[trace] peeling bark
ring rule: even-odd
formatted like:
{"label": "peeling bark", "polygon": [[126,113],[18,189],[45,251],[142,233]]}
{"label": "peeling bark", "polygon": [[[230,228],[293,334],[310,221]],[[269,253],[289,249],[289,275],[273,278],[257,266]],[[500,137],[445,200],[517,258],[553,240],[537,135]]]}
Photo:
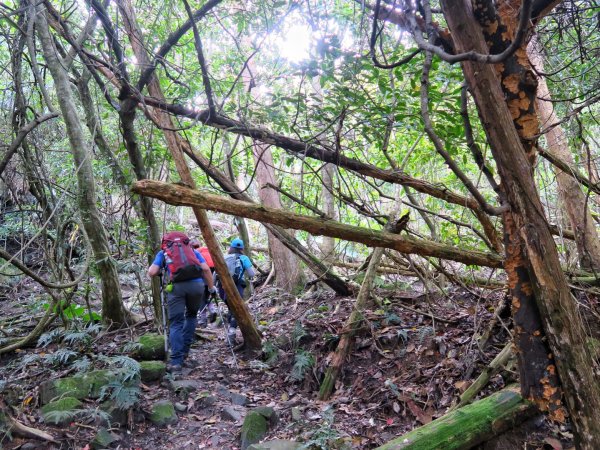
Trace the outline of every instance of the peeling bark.
{"label": "peeling bark", "polygon": [[[533,178],[531,164],[509,108],[505,103],[500,81],[493,66],[468,61],[462,63],[463,71],[476,103],[513,215],[516,231],[522,242],[526,257],[526,265],[535,299],[563,387],[567,407],[574,425],[577,444],[583,448],[600,448],[600,384],[598,378],[600,367],[586,346],[586,333],[575,302],[561,269],[557,249],[552,237]],[[457,52],[474,50],[483,54],[488,51],[484,36],[472,12],[470,3],[463,0],[442,0],[442,6]]]}

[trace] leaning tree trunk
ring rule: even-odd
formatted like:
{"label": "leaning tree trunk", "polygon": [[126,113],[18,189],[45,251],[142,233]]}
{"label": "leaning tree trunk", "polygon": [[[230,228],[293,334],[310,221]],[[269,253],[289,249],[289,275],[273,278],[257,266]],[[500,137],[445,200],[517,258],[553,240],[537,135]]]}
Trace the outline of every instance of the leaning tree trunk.
{"label": "leaning tree trunk", "polygon": [[95,185],[91,161],[91,154],[87,150],[89,146],[84,137],[67,74],[59,58],[51,37],[45,15],[45,9],[39,8],[36,18],[37,28],[42,46],[45,60],[54,80],[56,93],[65,124],[74,160],[78,183],[78,201],[82,222],[90,241],[94,255],[96,266],[100,276],[102,291],[102,315],[103,321],[111,326],[119,326],[125,323],[128,318],[122,302],[121,290],[115,263],[110,253],[108,241],[96,204]]}
{"label": "leaning tree trunk", "polygon": [[446,259],[464,263],[498,268],[502,267],[503,261],[494,253],[487,253],[476,250],[459,249],[453,246],[383,231],[378,231],[364,227],[349,225],[320,217],[313,217],[268,207],[250,202],[235,200],[190,188],[179,184],[172,184],[151,180],[144,180],[133,183],[132,190],[136,193],[159,199],[173,205],[188,206],[195,206],[231,215],[235,214],[261,222],[275,224],[283,227],[304,230],[314,235],[328,236],[364,244],[368,246],[394,249],[399,252]]}
{"label": "leaning tree trunk", "polygon": [[[600,385],[597,374],[600,368],[586,346],[586,333],[574,299],[571,294],[561,269],[557,249],[551,234],[535,184],[530,163],[508,107],[494,68],[488,64],[467,61],[462,63],[464,74],[475,101],[512,211],[516,229],[520,236],[526,252],[526,264],[536,302],[541,314],[545,333],[549,341],[564,390],[565,399],[575,428],[577,442],[583,448],[600,448]],[[464,0],[442,0],[444,15],[449,26],[456,51],[465,52],[472,50],[486,54],[488,50],[482,31],[473,15],[471,3]],[[549,372],[556,370],[550,366]]]}
{"label": "leaning tree trunk", "polygon": [[[231,309],[237,321],[243,336],[245,346],[250,349],[261,349],[261,338],[246,304],[240,296],[234,282],[229,273],[218,241],[211,226],[205,209],[193,207],[193,211],[200,227],[204,240],[211,254],[228,300],[228,305]],[[183,183],[191,187],[195,187],[195,182],[185,158],[183,149],[187,145],[175,130],[176,128],[168,114],[159,110],[152,111],[156,121],[163,130],[168,147],[175,163],[176,168]],[[135,55],[143,66],[149,66],[149,59],[143,44],[142,34],[138,28],[133,8],[129,1],[125,0],[119,4],[125,18],[125,24]],[[164,96],[158,80],[153,74],[148,86],[149,94],[164,102]]]}
{"label": "leaning tree trunk", "polygon": [[[541,410],[547,410],[554,419],[563,421],[565,413],[561,403],[562,395],[560,384],[555,368],[554,356],[543,331],[538,294],[532,287],[533,277],[530,273],[526,254],[527,250],[520,230],[518,213],[511,209],[502,215],[506,248],[505,268],[509,282],[509,287],[512,298],[511,306],[515,329],[515,341],[519,350],[517,354],[521,383],[522,393],[525,397],[534,401]],[[535,108],[537,85],[526,51],[526,44],[522,42],[520,47],[502,63],[494,66],[506,104],[530,169],[531,176],[533,176],[533,164],[536,155],[535,146],[535,138],[539,131],[539,123]],[[518,24],[520,0],[502,0],[492,7],[483,0],[475,0],[473,10],[483,33],[488,49],[491,53],[500,53],[508,48],[514,39]],[[503,180],[503,192],[507,188]]]}
{"label": "leaning tree trunk", "polygon": [[[574,231],[580,266],[585,270],[600,271],[600,241],[591,215],[588,206],[588,201],[579,184],[572,176],[553,166],[555,171],[558,184],[558,192],[564,208]],[[554,125],[558,123],[545,77],[538,75],[538,89],[535,103],[539,118],[544,127],[552,126],[545,134],[549,152],[568,164],[572,166],[574,162],[568,143],[568,139],[561,125]],[[544,73],[544,67],[537,39],[533,39],[528,48],[528,54],[537,73]]]}
{"label": "leaning tree trunk", "polygon": [[[319,400],[328,400],[333,390],[335,383],[347,356],[354,341],[354,337],[363,322],[363,312],[368,306],[374,278],[376,276],[380,261],[384,253],[385,249],[377,246],[373,251],[370,256],[367,270],[352,311],[344,326],[343,332],[330,364],[327,370],[323,381],[320,386],[319,395]],[[395,213],[390,215],[389,221],[385,228],[388,232],[397,233],[400,231],[397,227]]]}

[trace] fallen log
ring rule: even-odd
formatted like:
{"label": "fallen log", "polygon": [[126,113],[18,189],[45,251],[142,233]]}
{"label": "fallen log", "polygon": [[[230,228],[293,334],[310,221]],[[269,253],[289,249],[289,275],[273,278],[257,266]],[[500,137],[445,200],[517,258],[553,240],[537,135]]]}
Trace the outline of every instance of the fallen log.
{"label": "fallen log", "polygon": [[500,268],[503,262],[501,256],[493,253],[488,253],[475,250],[466,250],[422,239],[418,239],[407,236],[400,236],[396,234],[343,224],[334,220],[311,217],[247,202],[232,199],[192,189],[185,186],[150,180],[143,180],[132,183],[132,191],[139,194],[159,199],[173,205],[199,207],[232,215],[236,215],[289,228],[305,230],[313,234],[334,237],[350,241],[359,242],[372,247],[392,248],[402,253],[415,254],[451,260],[466,264]]}
{"label": "fallen log", "polygon": [[512,343],[508,343],[503,349],[484,369],[480,375],[465,391],[460,397],[459,402],[450,410],[454,410],[462,407],[469,403],[487,384],[491,378],[493,376],[501,370],[508,362],[511,357],[514,356],[512,352]]}
{"label": "fallen log", "polygon": [[429,423],[391,441],[377,448],[380,450],[397,450],[401,449],[424,450],[438,450],[469,449],[511,428],[537,412],[532,403],[522,398],[517,385],[512,385],[488,397],[453,411]]}

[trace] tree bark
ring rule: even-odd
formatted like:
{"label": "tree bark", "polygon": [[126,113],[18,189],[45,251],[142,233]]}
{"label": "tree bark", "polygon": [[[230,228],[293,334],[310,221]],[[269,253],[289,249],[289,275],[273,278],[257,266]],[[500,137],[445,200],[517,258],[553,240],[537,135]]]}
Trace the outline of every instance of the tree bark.
{"label": "tree bark", "polygon": [[[556,246],[553,240],[533,178],[531,165],[505,101],[499,80],[493,66],[467,61],[462,63],[463,71],[476,102],[477,108],[502,180],[513,215],[516,229],[526,250],[526,265],[535,298],[564,389],[565,398],[576,432],[576,440],[582,448],[600,448],[600,386],[597,375],[600,368],[585,345],[586,335],[574,300],[561,270]],[[461,0],[442,0],[443,11],[451,32],[455,47],[458,52],[474,50],[480,53],[487,53],[488,49],[482,32],[472,13],[471,4]],[[557,368],[549,366],[547,370],[551,373]]]}
{"label": "tree bark", "polygon": [[[280,288],[288,292],[293,292],[304,283],[304,273],[297,257],[267,229],[270,254],[275,270],[275,284]],[[276,178],[270,145],[254,139],[251,146],[255,164],[255,170],[258,192],[261,203],[272,208],[283,209],[278,191],[269,186],[278,186]],[[257,91],[252,89],[257,87],[256,80],[252,74],[256,72],[254,62],[251,58],[247,63],[242,74],[242,78],[245,88],[255,102],[259,97]]]}
{"label": "tree bark", "polygon": [[[322,184],[321,195],[323,202],[323,210],[328,217],[333,220],[339,220],[335,206],[335,198],[333,194],[333,181],[336,171],[336,166],[332,164],[326,164],[322,167],[321,172]],[[322,253],[325,260],[329,262],[335,260],[335,238],[324,237],[320,247]]]}
{"label": "tree bark", "polygon": [[134,192],[151,197],[157,198],[173,205],[196,206],[232,215],[238,215],[265,223],[269,223],[295,229],[301,229],[316,235],[323,235],[361,243],[374,247],[392,248],[402,253],[418,254],[424,256],[431,256],[469,264],[479,265],[489,267],[502,267],[502,259],[496,254],[470,250],[459,249],[455,247],[415,238],[344,224],[327,219],[317,218],[271,208],[247,202],[230,199],[179,185],[150,180],[134,182],[132,188]]}
{"label": "tree bark", "polygon": [[102,290],[102,317],[104,322],[111,326],[120,326],[127,322],[128,317],[123,306],[120,285],[115,263],[111,256],[107,237],[96,205],[95,184],[91,161],[91,154],[86,150],[88,146],[84,137],[67,74],[59,59],[49,31],[44,8],[39,8],[36,17],[37,27],[45,59],[54,80],[56,93],[65,124],[74,160],[78,183],[78,201],[82,222],[91,244],[100,278]]}
{"label": "tree bark", "polygon": [[[582,191],[578,182],[567,173],[559,169],[554,168],[558,184],[558,192],[574,232],[579,259],[580,267],[585,270],[600,271],[600,243],[593,219],[590,213],[586,196]],[[547,131],[546,136],[548,151],[571,166],[575,165],[572,154],[568,146],[568,140],[562,127],[558,125]],[[546,125],[558,123],[558,119],[555,113],[546,81],[542,75],[537,78],[538,84],[538,89],[535,103],[538,115],[542,124]],[[536,69],[537,73],[544,73],[544,68],[542,56],[536,38],[529,44],[528,54],[532,64]]]}
{"label": "tree bark", "polygon": [[[297,288],[303,284],[304,276],[302,269],[296,256],[286,247],[268,230],[268,236],[271,258],[275,268],[275,282],[278,287],[288,292],[294,292]],[[255,161],[256,177],[259,189],[259,196],[262,204],[276,209],[283,210],[280,198],[278,192],[268,186],[270,184],[277,185],[274,171],[272,155],[269,145],[263,144],[255,141],[252,145],[252,149]]]}

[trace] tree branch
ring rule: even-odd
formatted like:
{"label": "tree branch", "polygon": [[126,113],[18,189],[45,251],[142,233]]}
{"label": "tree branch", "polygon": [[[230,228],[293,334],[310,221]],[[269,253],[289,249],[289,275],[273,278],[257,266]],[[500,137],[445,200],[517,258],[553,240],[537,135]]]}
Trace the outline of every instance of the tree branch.
{"label": "tree branch", "polygon": [[302,229],[316,235],[328,236],[361,243],[374,247],[392,248],[400,252],[447,259],[463,263],[491,267],[502,267],[503,261],[500,255],[472,250],[457,249],[455,247],[415,238],[345,224],[329,219],[316,218],[242,201],[235,200],[224,197],[192,189],[184,186],[149,180],[143,180],[133,183],[132,188],[133,192],[162,200],[173,205],[199,207],[232,215],[240,216],[293,229]]}

